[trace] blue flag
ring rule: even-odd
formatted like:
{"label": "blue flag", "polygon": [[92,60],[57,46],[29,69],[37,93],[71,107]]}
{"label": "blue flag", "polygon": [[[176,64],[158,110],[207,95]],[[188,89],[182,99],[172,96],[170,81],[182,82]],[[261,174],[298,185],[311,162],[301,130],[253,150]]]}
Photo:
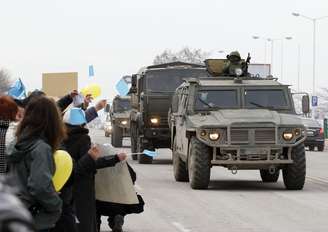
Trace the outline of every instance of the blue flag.
{"label": "blue flag", "polygon": [[26,89],[24,85],[21,80],[22,79],[18,79],[10,89],[9,88],[8,95],[14,97],[12,98],[21,99],[26,98]]}
{"label": "blue flag", "polygon": [[118,91],[119,95],[124,96],[126,96],[127,95],[129,91],[129,87],[127,83],[122,79],[116,84],[116,90]]}
{"label": "blue flag", "polygon": [[154,157],[158,155],[155,151],[145,150],[144,149],[143,154],[149,156],[150,157]]}
{"label": "blue flag", "polygon": [[89,65],[89,77],[94,77],[94,69],[93,65]]}

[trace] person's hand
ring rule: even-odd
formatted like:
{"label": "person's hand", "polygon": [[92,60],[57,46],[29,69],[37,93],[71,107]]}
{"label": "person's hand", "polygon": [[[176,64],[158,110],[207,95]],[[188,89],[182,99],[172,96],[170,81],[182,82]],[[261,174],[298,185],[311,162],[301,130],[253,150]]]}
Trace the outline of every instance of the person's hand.
{"label": "person's hand", "polygon": [[72,96],[70,97],[73,98],[79,94],[77,90],[71,90],[73,91],[68,95]]}
{"label": "person's hand", "polygon": [[99,157],[100,159],[101,154],[99,148],[95,146],[94,146],[90,148],[88,152],[88,154],[92,159],[96,161]]}
{"label": "person's hand", "polygon": [[92,102],[93,98],[91,94],[87,94],[84,99],[84,107],[87,108],[91,102]]}
{"label": "person's hand", "polygon": [[107,100],[101,100],[98,102],[97,103],[95,107],[96,111],[99,111],[106,107],[107,103]]}
{"label": "person's hand", "polygon": [[125,153],[121,153],[117,154],[117,156],[120,161],[123,161],[127,159],[127,154]]}

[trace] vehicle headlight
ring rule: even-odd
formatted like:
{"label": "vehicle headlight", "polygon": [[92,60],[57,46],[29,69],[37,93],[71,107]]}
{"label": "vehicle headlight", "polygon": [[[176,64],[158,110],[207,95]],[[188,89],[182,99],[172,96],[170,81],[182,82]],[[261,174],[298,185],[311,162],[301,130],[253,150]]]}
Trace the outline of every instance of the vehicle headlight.
{"label": "vehicle headlight", "polygon": [[210,133],[209,134],[209,139],[213,141],[215,141],[219,139],[220,138],[220,134],[217,132],[212,132]]}
{"label": "vehicle headlight", "polygon": [[121,121],[122,126],[123,125],[127,125],[128,121],[126,120],[122,120],[124,121]]}
{"label": "vehicle headlight", "polygon": [[236,76],[241,76],[243,73],[242,69],[240,68],[236,68],[235,71]]}
{"label": "vehicle headlight", "polygon": [[152,124],[158,124],[159,123],[159,119],[157,118],[151,118],[150,121]]}
{"label": "vehicle headlight", "polygon": [[294,137],[294,136],[293,132],[283,132],[283,139],[287,141],[291,141]]}

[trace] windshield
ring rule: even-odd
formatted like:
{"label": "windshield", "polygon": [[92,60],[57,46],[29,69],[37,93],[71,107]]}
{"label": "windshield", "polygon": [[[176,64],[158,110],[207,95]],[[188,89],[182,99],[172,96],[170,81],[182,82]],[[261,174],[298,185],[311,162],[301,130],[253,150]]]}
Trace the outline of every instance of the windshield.
{"label": "windshield", "polygon": [[196,102],[195,106],[196,110],[206,110],[214,108],[235,108],[239,106],[238,102],[237,91],[235,90],[199,90],[196,96]]}
{"label": "windshield", "polygon": [[121,112],[126,111],[131,109],[130,100],[126,99],[127,100],[116,100],[114,104],[114,112]]}
{"label": "windshield", "polygon": [[287,102],[287,100],[283,90],[279,89],[275,90],[262,90],[256,89],[258,90],[246,90],[245,93],[245,106],[248,108],[261,108],[276,109],[280,109],[288,107]]}
{"label": "windshield", "polygon": [[205,69],[166,69],[162,70],[156,70],[148,71],[146,75],[146,80],[147,90],[155,92],[174,92],[178,86],[179,86],[183,83],[183,79],[190,77],[207,77],[208,75]]}

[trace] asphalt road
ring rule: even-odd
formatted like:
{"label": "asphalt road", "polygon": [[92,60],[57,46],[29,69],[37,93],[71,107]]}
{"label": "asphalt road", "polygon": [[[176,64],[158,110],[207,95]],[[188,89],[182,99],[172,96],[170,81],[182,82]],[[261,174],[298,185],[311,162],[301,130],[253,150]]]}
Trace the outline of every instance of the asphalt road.
{"label": "asphalt road", "polygon": [[[239,171],[235,176],[225,169],[217,167],[212,168],[210,188],[206,190],[192,190],[187,183],[179,183],[174,181],[170,150],[160,148],[159,155],[152,165],[142,165],[133,160],[129,161],[138,174],[136,189],[144,197],[146,204],[144,213],[137,215],[130,215],[126,217],[126,221],[123,231],[130,232],[217,232],[221,231],[228,232],[274,232],[292,231],[299,232],[328,232],[328,152],[307,152],[307,178],[304,190],[300,191],[285,191],[281,176],[278,183],[268,184],[262,183],[258,171]],[[94,141],[100,143],[109,143],[111,139],[104,137],[103,131],[97,130],[91,130],[91,135]],[[125,147],[117,149],[129,152],[129,137],[124,142]],[[102,231],[110,231],[103,219]]]}

